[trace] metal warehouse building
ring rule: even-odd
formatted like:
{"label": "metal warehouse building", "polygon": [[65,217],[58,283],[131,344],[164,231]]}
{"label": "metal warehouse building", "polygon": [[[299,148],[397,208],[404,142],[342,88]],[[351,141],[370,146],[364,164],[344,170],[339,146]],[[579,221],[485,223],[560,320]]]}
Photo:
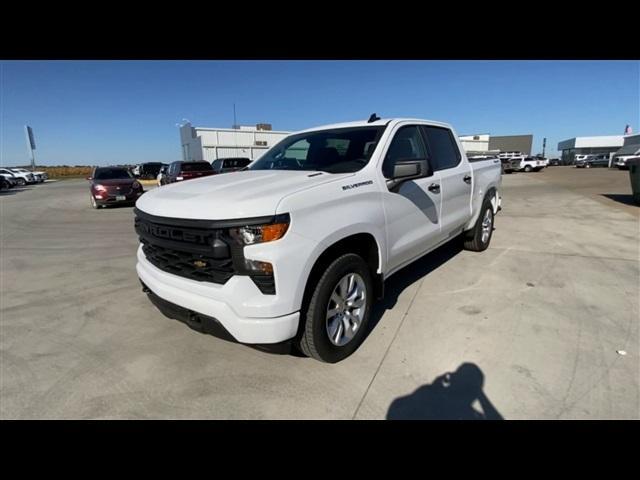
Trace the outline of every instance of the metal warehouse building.
{"label": "metal warehouse building", "polygon": [[255,126],[238,126],[230,129],[216,128],[193,127],[190,122],[180,126],[180,135],[182,150],[182,159],[186,161],[200,161],[205,160],[211,162],[219,158],[238,157],[245,157],[254,160],[260,157],[265,151],[290,134],[292,132],[276,131],[271,130],[271,124],[259,124]]}
{"label": "metal warehouse building", "polygon": [[515,151],[520,152],[528,156],[531,154],[533,139],[533,135],[529,134],[525,135],[497,136],[492,136],[489,134],[477,134],[473,135],[463,135],[459,137],[465,152],[478,154],[487,153],[496,154],[502,152],[508,152]]}
{"label": "metal warehouse building", "polygon": [[562,160],[565,164],[574,162],[575,154],[609,154],[611,156],[623,146],[624,142],[624,135],[615,135],[611,136],[577,137],[562,141],[558,143],[557,150],[562,152]]}

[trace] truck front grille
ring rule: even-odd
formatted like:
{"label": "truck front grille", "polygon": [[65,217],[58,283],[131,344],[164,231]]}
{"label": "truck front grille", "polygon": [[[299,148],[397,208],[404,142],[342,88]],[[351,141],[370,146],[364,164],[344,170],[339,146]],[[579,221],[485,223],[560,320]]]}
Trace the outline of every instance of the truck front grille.
{"label": "truck front grille", "polygon": [[246,270],[243,248],[229,237],[226,222],[215,222],[158,217],[152,216],[136,209],[135,228],[142,245],[142,250],[147,260],[162,271],[189,279],[220,284],[225,284],[233,275],[248,275],[263,294],[275,295],[275,280],[273,274],[267,275],[258,274]]}
{"label": "truck front grille", "polygon": [[234,274],[233,262],[231,258],[223,259],[215,259],[201,254],[168,248],[152,244],[145,239],[141,239],[143,251],[148,261],[158,268],[164,271],[187,278],[200,281],[206,281],[221,284],[226,283]]}

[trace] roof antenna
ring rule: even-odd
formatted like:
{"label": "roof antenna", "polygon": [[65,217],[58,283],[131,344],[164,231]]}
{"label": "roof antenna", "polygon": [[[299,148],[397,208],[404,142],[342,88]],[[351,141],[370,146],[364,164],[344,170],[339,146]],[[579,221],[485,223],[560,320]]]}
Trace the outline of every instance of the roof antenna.
{"label": "roof antenna", "polygon": [[381,119],[377,116],[376,113],[373,113],[369,118],[367,123],[371,123],[376,121]]}

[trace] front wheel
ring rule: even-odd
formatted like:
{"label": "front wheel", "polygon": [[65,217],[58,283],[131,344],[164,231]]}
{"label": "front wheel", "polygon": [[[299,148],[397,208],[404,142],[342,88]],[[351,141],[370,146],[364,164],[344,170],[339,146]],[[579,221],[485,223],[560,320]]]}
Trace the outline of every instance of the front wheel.
{"label": "front wheel", "polygon": [[301,314],[300,321],[305,323],[298,345],[301,351],[306,355],[322,362],[335,363],[345,359],[355,351],[364,339],[370,315],[373,298],[373,283],[369,266],[359,255],[349,253],[339,257],[330,264],[314,288],[307,308]]}
{"label": "front wheel", "polygon": [[93,195],[90,195],[90,203],[93,209],[99,209],[100,207],[97,203]]}
{"label": "front wheel", "polygon": [[472,229],[465,233],[464,238],[464,248],[468,250],[481,252],[488,248],[492,236],[494,221],[494,216],[493,207],[488,197],[483,202],[480,215]]}
{"label": "front wheel", "polygon": [[17,178],[17,185],[23,187],[21,186],[26,186],[26,180],[22,178]]}
{"label": "front wheel", "polygon": [[526,167],[525,165],[524,171],[526,172],[530,172],[532,171],[532,167],[528,165]]}

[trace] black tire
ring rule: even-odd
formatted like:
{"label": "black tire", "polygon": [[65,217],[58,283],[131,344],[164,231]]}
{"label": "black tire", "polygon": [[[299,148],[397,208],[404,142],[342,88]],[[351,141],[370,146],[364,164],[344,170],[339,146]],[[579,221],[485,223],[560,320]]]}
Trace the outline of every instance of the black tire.
{"label": "black tire", "polygon": [[[364,339],[368,325],[372,306],[374,293],[372,277],[368,264],[358,255],[349,253],[340,256],[332,262],[324,272],[314,287],[307,307],[301,312],[300,321],[305,323],[301,328],[301,337],[298,342],[298,346],[302,353],[307,356],[326,363],[336,363],[348,357],[357,349]],[[343,346],[338,346],[332,343],[329,337],[326,318],[327,310],[332,293],[342,278],[349,273],[357,273],[363,279],[365,286],[365,309],[363,318],[353,338]]]}
{"label": "black tire", "polygon": [[524,167],[524,171],[527,172],[527,173],[532,171],[532,167],[529,165],[527,165]]}
{"label": "black tire", "polygon": [[27,181],[26,183],[25,179],[21,178],[17,178],[16,181],[18,186],[22,186],[20,187],[26,186]]}
{"label": "black tire", "polygon": [[[487,249],[490,243],[494,226],[494,212],[490,200],[487,196],[483,202],[480,214],[473,228],[464,234],[464,248],[467,250],[479,252]],[[488,209],[491,222],[488,238],[483,242],[482,238],[483,228],[483,221]]]}
{"label": "black tire", "polygon": [[100,207],[95,200],[96,199],[92,196],[94,195],[90,195],[90,205],[91,205],[93,209],[99,209]]}

